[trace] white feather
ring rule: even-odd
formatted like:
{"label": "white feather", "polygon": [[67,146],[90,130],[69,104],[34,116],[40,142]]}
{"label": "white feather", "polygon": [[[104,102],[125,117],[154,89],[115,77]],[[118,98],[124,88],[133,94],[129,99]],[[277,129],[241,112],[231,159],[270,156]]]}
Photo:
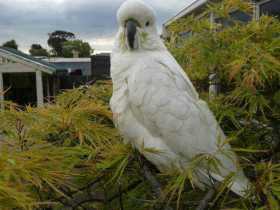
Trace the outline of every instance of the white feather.
{"label": "white feather", "polygon": [[[112,66],[111,71],[114,89],[112,98],[110,104],[115,117],[114,121],[127,142],[130,143],[146,156],[148,160],[158,167],[161,171],[172,170],[183,170],[187,169],[189,162],[195,157],[200,154],[212,154],[221,162],[220,173],[210,171],[211,176],[218,181],[221,181],[232,172],[239,174],[231,187],[232,191],[242,196],[250,183],[239,168],[236,155],[232,152],[229,144],[224,145],[223,150],[230,155],[225,155],[221,153],[217,153],[219,141],[225,141],[225,137],[214,116],[204,101],[200,100],[198,94],[195,89],[190,80],[176,61],[167,50],[157,34],[155,16],[151,8],[147,6],[140,0],[128,0],[121,7],[118,13],[119,31],[116,38],[115,48],[112,55]],[[129,18],[136,19],[142,26],[137,29],[138,33],[146,32],[147,36],[146,40],[137,40],[139,43],[137,50],[130,50],[122,43],[124,38],[125,22]],[[199,181],[198,186],[211,183],[208,174],[208,169],[202,167],[198,169],[199,175]],[[143,148],[152,148],[162,152],[154,154],[145,151]],[[142,25],[148,20],[152,22],[152,26],[146,28]]]}

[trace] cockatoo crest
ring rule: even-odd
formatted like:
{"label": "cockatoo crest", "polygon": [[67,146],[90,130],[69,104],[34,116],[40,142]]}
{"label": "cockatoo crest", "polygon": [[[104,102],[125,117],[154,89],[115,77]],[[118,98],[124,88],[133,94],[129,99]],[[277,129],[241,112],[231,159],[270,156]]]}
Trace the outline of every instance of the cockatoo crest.
{"label": "cockatoo crest", "polygon": [[[164,47],[162,43],[159,39],[156,22],[156,16],[154,10],[149,6],[140,0],[126,0],[122,5],[118,11],[117,16],[118,23],[119,27],[115,49],[120,49],[124,51],[154,50],[158,50]],[[126,38],[128,34],[128,39]]]}
{"label": "cockatoo crest", "polygon": [[156,22],[156,18],[155,13],[152,7],[149,6],[142,1],[140,0],[127,0],[122,4],[117,13],[117,17],[119,25],[124,26],[127,20],[132,19],[136,20],[140,25],[141,27],[148,26],[153,26]]}

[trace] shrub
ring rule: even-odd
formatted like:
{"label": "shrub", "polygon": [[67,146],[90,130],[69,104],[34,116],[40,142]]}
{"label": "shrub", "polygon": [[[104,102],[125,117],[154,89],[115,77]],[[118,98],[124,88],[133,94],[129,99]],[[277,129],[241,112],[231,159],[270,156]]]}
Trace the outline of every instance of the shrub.
{"label": "shrub", "polygon": [[[276,17],[262,16],[259,21],[254,20],[245,24],[237,21],[230,17],[230,12],[237,8],[242,11],[247,12],[251,10],[251,6],[248,1],[233,0],[215,4],[210,4],[205,14],[212,12],[214,16],[224,18],[231,22],[231,27],[226,27],[217,23],[213,25],[209,22],[209,18],[197,20],[193,16],[178,21],[169,27],[170,32],[174,35],[173,39],[177,44],[168,42],[168,46],[191,79],[197,87],[201,95],[209,104],[235,149],[238,153],[244,169],[247,175],[255,186],[251,193],[255,196],[255,204],[248,204],[241,199],[236,203],[242,204],[242,208],[251,209],[250,205],[260,209],[279,209],[279,196],[280,184],[279,180],[280,136],[280,108],[279,104],[280,76],[280,22]],[[213,100],[208,100],[208,78],[211,73],[215,73],[220,77],[221,94]],[[179,31],[191,30],[193,35],[186,39],[178,37]],[[229,207],[226,202],[219,206]]]}

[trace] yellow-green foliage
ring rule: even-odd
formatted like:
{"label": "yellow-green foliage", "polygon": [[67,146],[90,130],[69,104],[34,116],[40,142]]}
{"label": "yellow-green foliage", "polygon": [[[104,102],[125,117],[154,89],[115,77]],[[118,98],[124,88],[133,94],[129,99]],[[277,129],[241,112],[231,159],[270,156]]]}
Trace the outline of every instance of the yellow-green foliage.
{"label": "yellow-green foliage", "polygon": [[[49,209],[60,210],[65,208],[76,209],[117,209],[122,206],[127,209],[145,209],[154,205],[153,201],[142,202],[146,199],[153,199],[150,187],[143,178],[138,159],[139,155],[129,145],[125,145],[112,123],[112,114],[108,106],[112,87],[111,82],[98,82],[92,87],[83,87],[65,92],[58,96],[53,104],[48,104],[41,108],[26,107],[23,112],[22,108],[12,103],[6,103],[6,109],[0,112],[0,129],[1,133],[0,142],[0,210],[23,209]],[[135,200],[135,196],[140,200]]]}
{"label": "yellow-green foliage", "polygon": [[[218,170],[219,160],[208,154],[201,154],[193,159],[188,169],[182,173],[160,174],[153,166],[149,166],[153,177],[161,183],[162,195],[155,193],[155,189],[144,175],[143,160],[137,152],[123,142],[112,122],[112,114],[108,106],[111,95],[111,82],[99,82],[91,87],[83,87],[62,93],[56,98],[54,103],[41,108],[26,107],[24,111],[14,104],[6,103],[6,109],[0,113],[0,210],[18,209],[22,210],[37,209],[91,209],[114,210],[121,209],[134,210],[161,209],[167,204],[174,209],[195,209],[207,193],[195,188],[197,166],[201,165]],[[197,20],[192,17],[175,22],[169,29],[175,37],[176,47],[173,42],[167,44],[179,62],[183,66],[203,97],[207,100],[208,78],[210,73],[217,72],[221,80],[222,92],[220,96],[208,102],[210,106],[239,156],[241,164],[252,183],[252,188],[248,193],[248,198],[240,198],[230,193],[227,187],[235,176],[231,173],[219,187],[208,209],[268,209],[273,210],[280,209],[280,142],[280,62],[280,23],[276,18],[264,16],[260,20],[244,24],[236,22],[230,27],[223,27],[217,24],[211,25],[208,18]],[[212,11],[217,16],[229,18],[228,12],[238,8],[244,11],[251,11],[248,1],[230,0],[221,3],[210,5],[206,13]],[[193,31],[193,36],[185,40],[175,35],[180,31],[185,31],[188,29]],[[150,147],[146,152],[161,153]]]}
{"label": "yellow-green foliage", "polygon": [[97,85],[88,89],[78,89],[66,92],[58,96],[54,104],[47,105],[42,108],[34,108],[28,107],[23,111],[14,105],[7,105],[5,111],[0,112],[0,130],[2,134],[0,142],[0,209],[6,210],[17,209],[32,209],[58,205],[56,198],[69,196],[69,192],[80,189],[100,175],[101,171],[108,168],[113,160],[112,153],[121,151],[125,154],[131,151],[120,143],[120,138],[111,121],[111,113],[108,107],[108,101],[110,96],[111,86],[109,82],[101,85]]}
{"label": "yellow-green foliage", "polygon": [[[233,20],[228,13],[237,9],[246,12],[251,11],[252,7],[249,1],[232,0],[210,5],[205,13],[205,18],[197,19],[193,17],[184,18],[172,24],[169,28],[172,37],[167,44],[170,49],[196,86],[203,98],[208,100],[208,76],[212,73],[217,73],[221,81],[221,94],[213,100],[208,101],[217,118],[239,155],[243,166],[254,187],[251,192],[255,197],[255,205],[247,201],[240,200],[232,206],[233,202],[225,202],[219,207],[226,206],[237,207],[247,209],[280,209],[280,199],[279,195],[280,187],[279,161],[280,157],[280,78],[280,22],[276,17],[262,16],[259,21],[254,20],[246,24]],[[211,24],[207,15],[211,12],[217,17],[223,17],[232,23],[230,27],[225,27],[219,24]],[[184,39],[179,36],[179,32],[192,30],[192,37]]]}

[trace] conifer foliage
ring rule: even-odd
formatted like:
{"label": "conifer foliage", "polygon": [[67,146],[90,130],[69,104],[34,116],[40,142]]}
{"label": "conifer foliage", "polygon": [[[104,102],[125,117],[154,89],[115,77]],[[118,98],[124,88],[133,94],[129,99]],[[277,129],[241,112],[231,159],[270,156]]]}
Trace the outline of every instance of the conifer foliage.
{"label": "conifer foliage", "polygon": [[[24,109],[10,102],[5,102],[5,110],[0,112],[0,209],[7,210],[15,209],[24,210],[42,209],[49,210],[96,209],[100,210],[193,209],[268,209],[273,210],[280,209],[280,102],[280,21],[273,17],[264,16],[258,21],[252,21],[246,24],[233,20],[228,28],[218,23],[210,25],[209,18],[196,19],[192,17],[175,22],[168,30],[175,36],[168,45],[178,61],[184,68],[198,89],[202,98],[208,101],[208,77],[210,73],[218,73],[220,80],[221,94],[208,102],[220,123],[234,149],[238,153],[241,165],[252,184],[246,198],[241,198],[228,191],[227,187],[235,174],[229,175],[222,184],[216,185],[214,181],[208,192],[200,190],[194,186],[195,178],[195,168],[202,163],[217,168],[218,161],[209,154],[202,154],[195,157],[186,171],[162,174],[128,145],[124,144],[112,122],[112,114],[108,106],[111,95],[111,82],[99,82],[91,87],[83,87],[62,93],[52,103],[40,108],[27,107]],[[212,12],[218,17],[231,20],[230,12],[236,9],[248,12],[251,8],[247,1],[232,0],[210,5],[206,13]],[[186,29],[191,30],[193,35],[187,39],[182,39],[175,34]],[[161,153],[151,148],[146,152]]]}
{"label": "conifer foliage", "polygon": [[[251,1],[231,0],[209,5],[201,19],[192,16],[177,21],[168,28],[173,35],[171,41],[167,43],[170,49],[188,74],[204,99],[208,100],[208,78],[210,74],[215,73],[219,76],[221,92],[219,96],[208,101],[211,108],[214,112],[229,140],[239,155],[242,165],[253,186],[251,191],[253,203],[240,200],[230,207],[245,209],[279,209],[280,175],[279,171],[280,149],[280,79],[280,21],[275,17],[263,16],[258,20],[253,20],[247,23],[236,20],[231,15],[233,10],[253,14]],[[187,40],[178,35],[183,31],[191,31],[192,35]],[[210,12],[217,18],[215,23],[211,23],[209,19]],[[228,205],[225,199],[220,208]]]}

